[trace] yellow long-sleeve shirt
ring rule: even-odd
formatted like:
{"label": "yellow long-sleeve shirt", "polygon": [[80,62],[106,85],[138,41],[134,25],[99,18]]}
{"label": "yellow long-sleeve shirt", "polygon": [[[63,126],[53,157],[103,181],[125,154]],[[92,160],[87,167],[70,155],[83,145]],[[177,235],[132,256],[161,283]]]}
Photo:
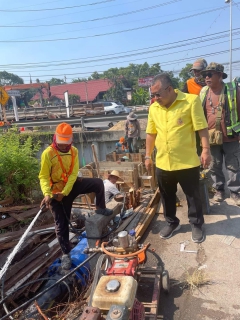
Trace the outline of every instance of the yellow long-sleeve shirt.
{"label": "yellow long-sleeve shirt", "polygon": [[[44,196],[48,195],[52,196],[53,193],[60,192],[65,196],[69,194],[76,180],[78,175],[79,166],[78,151],[76,147],[72,147],[74,159],[73,169],[70,175],[66,184],[64,183],[62,175],[63,172],[56,153],[54,149],[50,146],[43,151],[41,158],[41,167],[39,175],[41,189]],[[67,153],[62,153],[58,151],[58,153],[62,160],[63,165],[67,173],[69,172],[71,166],[72,160],[71,150]],[[54,183],[51,187],[51,180]]]}

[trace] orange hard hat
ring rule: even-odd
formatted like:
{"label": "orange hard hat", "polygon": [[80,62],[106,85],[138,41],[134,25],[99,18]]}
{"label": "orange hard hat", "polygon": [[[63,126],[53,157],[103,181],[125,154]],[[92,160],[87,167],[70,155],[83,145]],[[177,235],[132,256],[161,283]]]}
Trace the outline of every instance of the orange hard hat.
{"label": "orange hard hat", "polygon": [[125,138],[124,137],[120,137],[120,140],[118,141],[123,142],[125,141]]}
{"label": "orange hard hat", "polygon": [[72,142],[73,135],[72,131],[72,127],[69,124],[65,123],[61,123],[57,126],[55,134],[56,136],[56,142],[59,144],[71,144]]}

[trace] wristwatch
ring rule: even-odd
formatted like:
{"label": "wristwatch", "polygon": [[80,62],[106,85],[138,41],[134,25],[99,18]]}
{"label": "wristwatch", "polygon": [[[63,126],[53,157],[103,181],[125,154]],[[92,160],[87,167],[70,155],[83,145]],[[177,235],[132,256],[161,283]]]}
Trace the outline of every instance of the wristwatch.
{"label": "wristwatch", "polygon": [[145,156],[145,160],[151,159],[151,157],[147,156]]}

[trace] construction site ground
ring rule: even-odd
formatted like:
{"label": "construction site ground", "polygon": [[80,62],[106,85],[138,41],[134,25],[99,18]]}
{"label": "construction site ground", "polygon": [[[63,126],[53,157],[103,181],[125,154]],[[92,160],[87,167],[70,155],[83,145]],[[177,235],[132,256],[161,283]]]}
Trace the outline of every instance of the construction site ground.
{"label": "construction site ground", "polygon": [[[159,312],[158,319],[171,320],[240,320],[240,208],[236,206],[231,198],[227,198],[221,203],[216,203],[210,199],[211,207],[211,213],[205,216],[205,221],[204,230],[206,237],[205,241],[200,244],[193,243],[191,239],[191,228],[187,216],[187,205],[185,196],[180,189],[177,194],[181,201],[182,206],[177,208],[177,215],[180,220],[181,225],[181,229],[174,234],[172,238],[165,240],[161,239],[159,235],[160,230],[165,224],[164,214],[156,214],[150,225],[141,240],[142,241],[151,243],[147,256],[146,266],[153,266],[160,265],[169,271],[171,284],[171,289],[168,295],[161,292],[159,303]],[[207,284],[203,284],[201,287],[187,286],[193,280],[197,280],[201,283],[206,282],[200,277],[206,277]],[[197,253],[185,252],[180,251],[181,242],[190,241],[184,250],[197,251]],[[195,279],[187,276],[193,274],[194,271]]]}

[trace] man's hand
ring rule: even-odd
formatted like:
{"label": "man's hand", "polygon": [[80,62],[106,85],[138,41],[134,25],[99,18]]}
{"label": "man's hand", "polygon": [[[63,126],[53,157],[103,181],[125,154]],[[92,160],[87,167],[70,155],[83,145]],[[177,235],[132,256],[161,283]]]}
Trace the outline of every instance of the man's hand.
{"label": "man's hand", "polygon": [[201,154],[201,162],[204,169],[208,168],[211,162],[211,156],[210,149],[207,149],[203,148],[203,150]]}
{"label": "man's hand", "polygon": [[55,194],[54,194],[53,198],[58,201],[61,202],[64,196],[62,193],[57,193]]}
{"label": "man's hand", "polygon": [[141,139],[140,135],[137,139],[137,140],[141,140]]}
{"label": "man's hand", "polygon": [[145,166],[148,172],[149,171],[150,171],[152,164],[152,159],[146,159],[145,162]]}
{"label": "man's hand", "polygon": [[41,208],[45,205],[47,209],[49,209],[51,198],[49,195],[46,195],[42,201],[40,205],[40,209]]}

